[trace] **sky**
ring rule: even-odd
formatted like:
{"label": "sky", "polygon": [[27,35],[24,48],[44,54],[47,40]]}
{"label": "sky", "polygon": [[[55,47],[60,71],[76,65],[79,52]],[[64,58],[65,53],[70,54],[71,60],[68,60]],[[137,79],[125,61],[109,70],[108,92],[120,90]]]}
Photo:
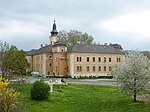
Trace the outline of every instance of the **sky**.
{"label": "sky", "polygon": [[39,49],[41,44],[49,44],[49,38],[53,23],[54,19],[56,20],[57,30],[59,31],[64,30],[68,31],[73,30],[78,30],[82,32],[87,32],[88,34],[93,36],[95,42],[102,44],[107,43],[117,43],[121,45],[126,50],[150,50],[150,0],[0,0],[0,40],[16,46],[20,49],[27,50],[35,49]]}

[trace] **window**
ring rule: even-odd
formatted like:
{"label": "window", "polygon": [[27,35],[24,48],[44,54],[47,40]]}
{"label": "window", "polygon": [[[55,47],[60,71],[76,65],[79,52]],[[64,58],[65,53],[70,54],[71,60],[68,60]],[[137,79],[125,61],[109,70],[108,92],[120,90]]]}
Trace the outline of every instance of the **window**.
{"label": "window", "polygon": [[51,64],[48,65],[51,67]]}
{"label": "window", "polygon": [[110,65],[109,67],[109,71],[112,71],[112,67]]}
{"label": "window", "polygon": [[104,62],[106,62],[106,57],[104,57]]}
{"label": "window", "polygon": [[98,61],[101,62],[101,57],[100,58],[99,56]]}
{"label": "window", "polygon": [[119,58],[119,62],[121,62],[121,58]]}
{"label": "window", "polygon": [[93,67],[93,71],[96,71],[96,68],[94,64]]}
{"label": "window", "polygon": [[48,76],[50,76],[50,71],[48,71]]}
{"label": "window", "polygon": [[79,62],[79,57],[77,57],[77,62]]}
{"label": "window", "polygon": [[87,62],[89,62],[89,57],[87,57]]}
{"label": "window", "polygon": [[117,62],[121,62],[121,58],[117,58]]}
{"label": "window", "polygon": [[49,56],[49,59],[52,59],[52,56]]}
{"label": "window", "polygon": [[111,62],[111,58],[109,58],[109,62]]}
{"label": "window", "polygon": [[82,57],[77,57],[77,62],[81,62],[82,61]]}
{"label": "window", "polygon": [[82,59],[80,56],[80,61],[81,63]]}
{"label": "window", "polygon": [[93,57],[93,62],[95,62],[95,57]]}
{"label": "window", "polygon": [[101,71],[101,66],[99,64],[98,70]]}
{"label": "window", "polygon": [[63,52],[64,52],[63,48],[62,51]]}
{"label": "window", "polygon": [[82,70],[82,66],[81,65],[77,65],[77,72],[83,71]]}
{"label": "window", "polygon": [[104,71],[106,71],[106,65],[104,65]]}
{"label": "window", "polygon": [[90,71],[90,66],[88,64],[87,66],[86,69],[87,67],[87,72]]}
{"label": "window", "polygon": [[77,66],[77,72],[81,71],[80,70],[79,71],[80,67],[81,66]]}

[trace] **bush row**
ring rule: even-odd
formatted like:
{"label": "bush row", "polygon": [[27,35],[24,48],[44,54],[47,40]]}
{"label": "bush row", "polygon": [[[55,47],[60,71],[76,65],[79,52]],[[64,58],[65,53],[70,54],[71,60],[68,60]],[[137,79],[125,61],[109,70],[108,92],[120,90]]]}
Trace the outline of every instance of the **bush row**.
{"label": "bush row", "polygon": [[83,76],[79,75],[81,76],[75,76],[71,78],[76,79],[112,79],[114,77],[109,75],[110,76],[91,76],[93,75],[89,76]]}

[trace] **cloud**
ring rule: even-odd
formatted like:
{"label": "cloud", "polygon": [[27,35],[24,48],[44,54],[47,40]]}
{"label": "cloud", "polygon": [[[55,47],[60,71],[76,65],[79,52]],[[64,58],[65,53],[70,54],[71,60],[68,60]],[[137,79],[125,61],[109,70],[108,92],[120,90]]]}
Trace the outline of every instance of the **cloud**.
{"label": "cloud", "polygon": [[5,38],[6,36],[21,35],[19,36],[24,35],[36,34],[37,32],[40,33],[39,31],[44,32],[44,30],[45,28],[39,25],[35,24],[29,23],[18,21],[13,20],[7,21],[8,20],[4,21],[2,22],[4,22],[3,27],[2,29],[1,27],[0,38]]}
{"label": "cloud", "polygon": [[[20,48],[26,49],[30,49],[34,48],[39,47],[41,43],[49,43],[50,32],[52,29],[53,20],[56,19],[57,29],[58,31],[63,30],[68,30],[75,29],[83,32],[87,32],[88,34],[93,35],[95,41],[99,41],[100,43],[109,42],[114,42],[122,44],[127,49],[135,47],[142,47],[137,43],[140,43],[140,39],[143,39],[142,45],[146,40],[148,44],[150,38],[148,38],[150,34],[148,30],[150,25],[149,21],[150,19],[148,16],[150,11],[145,11],[150,9],[150,1],[148,0],[116,0],[110,1],[112,0],[97,0],[91,1],[83,0],[79,2],[75,0],[52,0],[54,1],[46,0],[0,0],[0,40],[5,41],[11,44],[13,44]],[[146,47],[150,49],[149,45],[144,47]],[[133,47],[133,40],[135,45]]]}
{"label": "cloud", "polygon": [[142,36],[142,38],[148,39],[150,36],[150,30],[149,32],[150,26],[150,9],[149,11],[145,11],[141,12],[132,13],[125,15],[120,15],[120,16],[113,19],[107,20],[102,23],[102,22],[99,23],[100,28],[107,30],[113,33],[123,33],[125,34],[126,32],[138,35]]}

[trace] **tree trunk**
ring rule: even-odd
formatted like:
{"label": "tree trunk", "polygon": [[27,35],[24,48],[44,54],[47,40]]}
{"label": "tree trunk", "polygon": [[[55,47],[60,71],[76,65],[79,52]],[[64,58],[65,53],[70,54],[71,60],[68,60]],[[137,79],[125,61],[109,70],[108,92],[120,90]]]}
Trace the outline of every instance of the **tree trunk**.
{"label": "tree trunk", "polygon": [[136,88],[136,76],[135,78],[136,73],[132,74],[134,75],[134,102],[136,102],[136,98],[137,94],[135,93],[137,93]]}
{"label": "tree trunk", "polygon": [[136,90],[134,90],[134,102],[136,102],[136,98],[137,94],[136,96]]}

